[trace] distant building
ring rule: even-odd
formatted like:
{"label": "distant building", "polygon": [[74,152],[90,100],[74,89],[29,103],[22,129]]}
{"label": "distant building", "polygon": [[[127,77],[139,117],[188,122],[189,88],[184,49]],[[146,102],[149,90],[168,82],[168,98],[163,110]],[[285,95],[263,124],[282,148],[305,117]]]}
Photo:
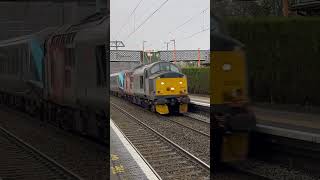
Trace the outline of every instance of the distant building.
{"label": "distant building", "polygon": [[214,7],[213,12],[220,16],[247,16],[251,17],[264,16],[281,16],[286,15],[286,11],[282,9],[286,7],[286,3],[288,3],[289,16],[294,16],[298,15],[309,16],[320,15],[320,0],[214,0]]}
{"label": "distant building", "polygon": [[294,13],[298,15],[309,16],[319,16],[320,14],[320,1],[318,0],[291,0],[290,3],[290,10]]}

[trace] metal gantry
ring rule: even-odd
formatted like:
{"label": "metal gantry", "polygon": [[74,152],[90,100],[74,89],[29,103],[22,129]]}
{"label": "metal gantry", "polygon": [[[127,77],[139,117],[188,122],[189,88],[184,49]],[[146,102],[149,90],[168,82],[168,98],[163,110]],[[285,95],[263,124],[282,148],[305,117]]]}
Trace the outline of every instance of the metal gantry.
{"label": "metal gantry", "polygon": [[119,47],[125,47],[124,43],[121,41],[116,41],[118,40],[114,41],[110,41],[110,47],[116,48],[117,51]]}

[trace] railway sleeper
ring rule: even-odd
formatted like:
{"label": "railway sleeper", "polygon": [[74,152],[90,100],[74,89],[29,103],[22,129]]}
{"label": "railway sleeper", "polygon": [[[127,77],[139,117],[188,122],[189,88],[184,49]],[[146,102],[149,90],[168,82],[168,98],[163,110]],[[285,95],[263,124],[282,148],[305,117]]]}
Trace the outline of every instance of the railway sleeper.
{"label": "railway sleeper", "polygon": [[193,174],[191,175],[195,174],[193,175],[198,175],[202,172],[199,170],[195,170],[199,168],[197,167],[188,165],[184,166],[179,166],[179,164],[176,164],[175,168],[168,168],[172,166],[168,166],[163,170],[158,172],[170,175],[181,175],[181,174],[185,175],[186,173],[190,173],[190,175]]}
{"label": "railway sleeper", "polygon": [[139,142],[146,141],[144,142],[149,142],[160,141],[156,138],[152,137],[148,138],[140,137],[133,137],[128,139],[130,139],[130,141]]}
{"label": "railway sleeper", "polygon": [[152,160],[164,157],[169,158],[177,157],[177,154],[175,153],[165,153],[167,154],[162,154],[151,156],[153,155],[143,155],[145,158],[149,160],[149,159]]}
{"label": "railway sleeper", "polygon": [[[139,141],[136,141],[138,142],[132,141],[133,144],[142,145],[140,144],[145,144],[145,141],[143,140]],[[159,140],[156,140],[152,141],[147,142],[149,143],[160,143],[160,141]]]}
{"label": "railway sleeper", "polygon": [[163,157],[170,156],[171,158],[172,155],[177,156],[177,153],[172,151],[173,152],[159,152],[153,153],[143,154],[143,156],[147,158],[154,157],[160,157],[158,158]]}
{"label": "railway sleeper", "polygon": [[191,173],[188,175],[197,175],[201,172],[199,170],[197,171],[194,170],[197,169],[195,166],[189,166],[186,164],[175,164],[175,167],[169,166],[164,166],[154,167],[152,168],[157,169],[156,171],[161,174],[166,176],[171,175],[175,177],[185,175],[187,173]]}
{"label": "railway sleeper", "polygon": [[134,133],[130,134],[131,135],[126,134],[126,136],[127,138],[132,139],[144,138],[149,139],[154,138],[154,136],[150,135],[148,137],[147,133],[146,135],[134,135]]}
{"label": "railway sleeper", "polygon": [[161,147],[164,145],[161,143],[158,143],[154,144],[150,144],[138,145],[134,145],[139,148],[142,147]]}
{"label": "railway sleeper", "polygon": [[161,153],[164,154],[169,152],[173,152],[172,151],[171,149],[163,150],[161,150],[161,151],[154,148],[152,149],[147,150],[149,151],[143,152],[141,153],[148,155],[161,154]]}
{"label": "railway sleeper", "polygon": [[193,180],[200,177],[199,176],[199,175],[205,177],[205,176],[202,171],[198,170],[196,171],[192,171],[184,173],[181,175],[170,175],[166,176],[166,179],[180,179],[189,180],[187,179]]}
{"label": "railway sleeper", "polygon": [[[178,164],[178,166],[188,167],[190,164],[190,163],[184,160],[182,161],[172,161],[165,159],[161,160],[163,161],[159,160],[161,161],[155,161],[157,162],[150,161],[150,163],[154,164],[153,166],[154,168],[165,167],[165,169],[176,169]],[[193,168],[195,167],[193,166],[192,166]]]}
{"label": "railway sleeper", "polygon": [[[170,157],[171,156],[167,157],[166,156],[166,161],[179,161],[180,162],[184,160],[184,158],[178,156],[174,156]],[[149,161],[155,163],[163,161],[162,159],[156,158],[154,159],[149,159]]]}
{"label": "railway sleeper", "polygon": [[139,151],[141,152],[145,151],[149,152],[150,151],[158,151],[156,150],[161,151],[171,150],[167,147],[162,147],[158,146],[160,147],[149,146],[147,147],[139,147]]}

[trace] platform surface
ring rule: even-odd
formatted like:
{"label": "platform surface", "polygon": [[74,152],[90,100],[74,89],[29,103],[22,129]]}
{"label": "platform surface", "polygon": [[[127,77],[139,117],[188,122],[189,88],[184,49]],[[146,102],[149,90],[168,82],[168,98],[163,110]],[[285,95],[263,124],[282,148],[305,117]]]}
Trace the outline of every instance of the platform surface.
{"label": "platform surface", "polygon": [[272,110],[264,108],[253,107],[252,109],[255,113],[259,122],[264,123],[274,123],[289,124],[293,126],[297,126],[305,128],[309,128],[314,129],[312,128],[320,129],[320,114],[316,114],[300,113],[284,111]]}
{"label": "platform surface", "polygon": [[291,112],[285,111],[273,110],[264,108],[252,107],[257,119],[257,131],[275,135],[280,136],[296,139],[317,143],[320,143],[320,114],[312,114]]}
{"label": "platform surface", "polygon": [[110,118],[110,179],[113,180],[158,180],[160,179],[154,171],[148,165],[144,160],[125,137]]}
{"label": "platform surface", "polygon": [[193,94],[189,94],[189,96],[191,103],[198,105],[206,106],[210,106],[210,97],[208,96],[204,96]]}
{"label": "platform surface", "polygon": [[[275,135],[307,141],[311,141],[316,143],[320,143],[320,114],[313,114],[284,111],[285,110],[277,110],[259,107],[253,106],[251,108],[254,112],[257,119],[257,126],[256,131],[262,132]],[[205,96],[193,94],[190,94],[191,103],[202,106],[210,106],[210,96]]]}

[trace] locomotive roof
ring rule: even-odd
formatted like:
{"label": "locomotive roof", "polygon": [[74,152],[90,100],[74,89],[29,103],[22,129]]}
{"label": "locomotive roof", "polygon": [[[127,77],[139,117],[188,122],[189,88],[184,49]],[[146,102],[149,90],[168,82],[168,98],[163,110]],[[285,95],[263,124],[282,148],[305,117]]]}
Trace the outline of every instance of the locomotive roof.
{"label": "locomotive roof", "polygon": [[244,47],[244,43],[243,45],[241,42],[234,39],[229,36],[225,35],[221,33],[212,32],[211,35],[212,41],[212,45],[211,50],[218,51],[228,51],[232,50],[236,47]]}
{"label": "locomotive roof", "polygon": [[172,63],[165,61],[156,61],[158,62],[154,62],[149,64],[139,66],[136,68],[132,70],[134,70],[134,74],[139,74],[143,73],[145,69],[149,69],[151,67],[156,64],[163,63],[167,63],[172,64]]}
{"label": "locomotive roof", "polygon": [[91,16],[90,16],[79,23],[77,24],[68,24],[61,26],[53,27],[49,27],[42,30],[41,31],[26,35],[9,39],[0,41],[0,47],[2,47],[19,44],[24,44],[34,39],[37,39],[43,41],[47,39],[50,34],[54,35],[67,34],[72,32],[76,32],[83,31],[79,35],[75,37],[75,41],[82,41],[90,39],[104,39],[101,41],[107,41],[106,37],[101,38],[101,34],[107,34],[107,16],[98,13]]}
{"label": "locomotive roof", "polygon": [[[172,72],[168,72],[160,71],[158,72],[153,74],[148,78],[153,79],[162,75],[166,75],[170,74],[171,75],[177,75],[178,74],[182,76],[184,75],[182,73]],[[177,76],[172,76],[175,77]]]}
{"label": "locomotive roof", "polygon": [[110,73],[110,77],[112,77],[117,76],[121,73],[119,72],[111,74]]}
{"label": "locomotive roof", "polygon": [[19,44],[23,44],[28,42],[35,38],[40,40],[44,40],[45,37],[50,34],[54,32],[57,28],[58,27],[50,27],[38,32],[31,34],[18,37],[5,40],[0,41],[0,47],[2,47],[14,45]]}

